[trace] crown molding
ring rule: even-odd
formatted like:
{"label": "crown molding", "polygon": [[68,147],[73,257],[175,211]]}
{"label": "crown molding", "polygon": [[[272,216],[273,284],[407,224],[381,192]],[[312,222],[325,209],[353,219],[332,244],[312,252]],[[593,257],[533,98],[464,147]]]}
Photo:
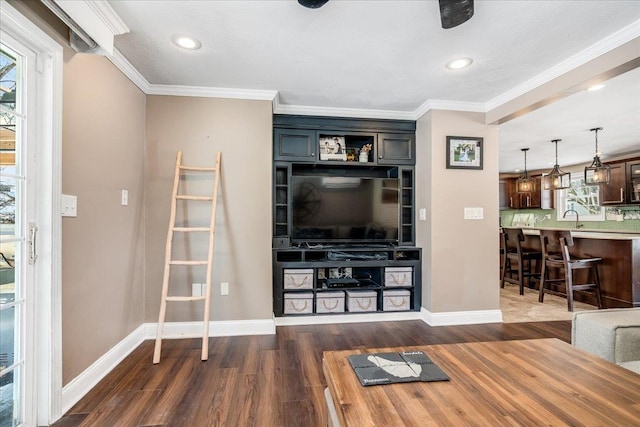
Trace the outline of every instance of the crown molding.
{"label": "crown molding", "polygon": [[110,5],[108,2],[102,1],[85,1],[89,7],[111,31],[115,35],[123,34],[130,32],[130,29]]}
{"label": "crown molding", "polygon": [[527,93],[574,69],[579,67],[594,59],[639,37],[640,37],[640,20],[633,23],[561,62],[553,67],[548,69],[534,77],[498,96],[490,100],[486,104],[486,111],[490,111]]}
{"label": "crown molding", "polygon": [[128,78],[142,91],[147,95],[151,85],[138,71],[115,47],[112,55],[108,55],[107,58]]}
{"label": "crown molding", "polygon": [[417,120],[430,110],[446,110],[453,111],[476,112],[485,113],[487,110],[485,103],[465,102],[457,101],[435,100],[427,100],[413,112],[413,120]]}
{"label": "crown molding", "polygon": [[149,95],[187,96],[194,97],[228,98],[235,99],[264,100],[273,101],[277,94],[277,91],[271,90],[260,90],[248,89],[226,88],[205,87],[174,85],[166,85],[150,84],[147,91],[144,92]]}
{"label": "crown molding", "polygon": [[273,109],[274,114],[284,114],[307,115],[319,116],[340,117],[366,118],[379,119],[408,120],[414,120],[415,113],[411,111],[379,110],[364,109],[311,106],[291,105],[280,104],[278,99],[278,102],[274,102]]}

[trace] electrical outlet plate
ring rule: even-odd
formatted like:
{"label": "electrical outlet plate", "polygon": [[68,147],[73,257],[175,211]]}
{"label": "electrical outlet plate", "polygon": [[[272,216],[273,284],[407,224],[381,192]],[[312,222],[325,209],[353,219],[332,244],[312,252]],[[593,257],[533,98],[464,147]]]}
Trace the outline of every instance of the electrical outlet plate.
{"label": "electrical outlet plate", "polygon": [[199,283],[192,283],[192,296],[196,297],[198,296],[202,296],[203,294],[203,284]]}
{"label": "electrical outlet plate", "polygon": [[229,295],[229,283],[223,282],[221,284],[221,289],[220,291],[222,296],[226,295]]}

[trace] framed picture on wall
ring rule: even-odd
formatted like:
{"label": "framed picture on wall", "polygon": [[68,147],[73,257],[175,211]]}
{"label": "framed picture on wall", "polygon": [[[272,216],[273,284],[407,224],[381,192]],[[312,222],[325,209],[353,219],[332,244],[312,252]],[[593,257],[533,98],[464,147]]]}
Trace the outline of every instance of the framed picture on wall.
{"label": "framed picture on wall", "polygon": [[483,138],[477,137],[446,136],[446,169],[460,169],[483,170]]}

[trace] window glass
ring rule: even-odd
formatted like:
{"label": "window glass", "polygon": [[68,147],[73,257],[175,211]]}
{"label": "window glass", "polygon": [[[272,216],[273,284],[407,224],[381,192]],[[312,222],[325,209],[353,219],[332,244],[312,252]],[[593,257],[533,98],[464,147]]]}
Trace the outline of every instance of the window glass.
{"label": "window glass", "polygon": [[599,187],[594,185],[585,185],[584,174],[575,174],[571,180],[571,187],[567,189],[556,191],[557,203],[557,219],[560,221],[576,221],[576,211],[580,221],[605,221],[605,210],[599,205]]}

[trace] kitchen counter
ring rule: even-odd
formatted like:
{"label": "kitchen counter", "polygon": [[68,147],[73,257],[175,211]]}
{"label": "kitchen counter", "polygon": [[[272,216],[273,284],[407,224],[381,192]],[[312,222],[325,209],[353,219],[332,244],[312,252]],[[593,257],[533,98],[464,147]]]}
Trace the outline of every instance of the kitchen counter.
{"label": "kitchen counter", "polygon": [[[573,238],[583,238],[607,240],[633,240],[637,239],[640,240],[640,233],[617,232],[580,230],[570,229]],[[539,236],[540,230],[546,228],[523,228],[523,233],[526,235],[534,235]],[[556,228],[552,229],[550,228],[547,230],[562,230]]]}
{"label": "kitchen counter", "polygon": [[[604,308],[625,307],[640,307],[640,233],[627,233],[588,231],[577,231],[572,228],[571,233],[574,238],[574,245],[569,249],[572,256],[585,258],[598,257],[604,259],[599,266],[599,272]],[[530,251],[542,251],[539,236],[541,228],[523,228],[525,239],[522,247]],[[595,304],[594,298],[577,291],[574,298],[578,301]],[[580,281],[587,277],[578,277]],[[564,292],[564,285],[561,289],[556,289]],[[536,266],[538,272],[541,266]],[[586,272],[578,272],[575,274],[581,274]]]}

